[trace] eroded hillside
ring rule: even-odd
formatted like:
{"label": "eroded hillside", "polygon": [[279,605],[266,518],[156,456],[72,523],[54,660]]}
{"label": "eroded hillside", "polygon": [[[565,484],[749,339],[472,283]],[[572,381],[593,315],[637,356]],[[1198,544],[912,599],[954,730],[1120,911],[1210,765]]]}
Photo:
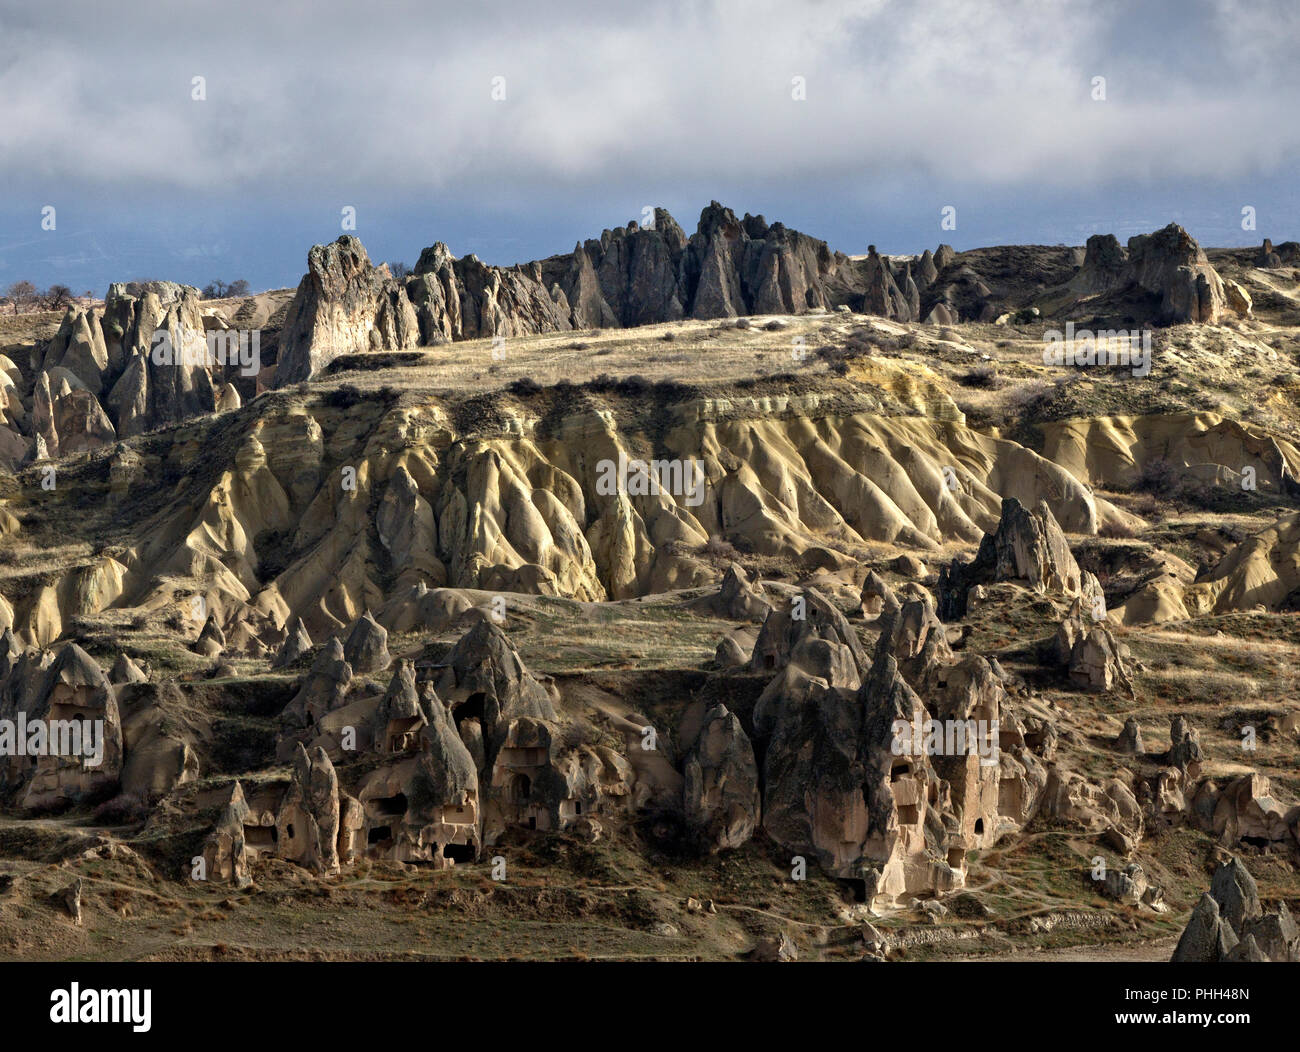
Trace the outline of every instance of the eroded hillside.
{"label": "eroded hillside", "polygon": [[[1166,957],[1225,852],[1246,860],[1265,900],[1300,903],[1297,672],[1300,289],[1291,248],[1205,253],[1176,227],[1128,244],[1094,238],[1085,249],[946,249],[910,259],[842,257],[804,235],[711,206],[690,239],[667,217],[528,267],[502,271],[431,248],[404,284],[346,243],[315,251],[299,290],[204,308],[182,287],[113,290],[102,308],[3,326],[0,524],[0,721],[102,723],[101,756],[0,755],[0,953],[32,957],[647,957],[1008,955],[1075,945],[1094,955]],[[260,366],[154,361],[158,339],[259,329]],[[1045,353],[1068,320],[1077,330],[1133,328],[1132,362],[1062,364]]]}

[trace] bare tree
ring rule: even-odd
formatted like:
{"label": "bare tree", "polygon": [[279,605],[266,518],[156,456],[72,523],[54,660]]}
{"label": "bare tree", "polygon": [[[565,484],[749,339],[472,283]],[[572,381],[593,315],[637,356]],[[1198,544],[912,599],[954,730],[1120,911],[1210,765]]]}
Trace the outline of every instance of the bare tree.
{"label": "bare tree", "polygon": [[403,262],[389,262],[388,266],[393,277],[400,281],[411,275],[411,267],[407,264]]}
{"label": "bare tree", "polygon": [[29,281],[19,281],[10,285],[6,291],[6,298],[12,306],[15,315],[35,302],[37,295],[36,285]]}
{"label": "bare tree", "polygon": [[72,302],[73,296],[72,290],[68,286],[60,284],[54,284],[47,289],[43,298],[45,310],[57,310],[66,308]]}
{"label": "bare tree", "polygon": [[244,278],[228,283],[221,280],[214,280],[202,289],[202,298],[207,299],[221,299],[245,296],[249,293],[249,284]]}

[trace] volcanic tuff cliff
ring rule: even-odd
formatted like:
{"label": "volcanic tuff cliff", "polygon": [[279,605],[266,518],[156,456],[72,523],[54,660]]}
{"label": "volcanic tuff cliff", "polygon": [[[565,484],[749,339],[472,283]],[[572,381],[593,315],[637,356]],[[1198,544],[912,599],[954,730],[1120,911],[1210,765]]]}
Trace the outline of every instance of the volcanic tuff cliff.
{"label": "volcanic tuff cliff", "polygon": [[910,259],[884,258],[871,246],[866,257],[846,257],[813,237],[712,202],[689,237],[663,208],[644,229],[633,222],[575,246],[574,252],[511,267],[486,266],[473,255],[457,260],[442,242],[424,250],[411,275],[399,282],[384,265],[374,267],[360,241],[352,234],[309,250],[308,271],[287,306],[249,347],[249,326],[200,301],[197,289],[166,282],[112,285],[102,308],[71,306],[54,337],[25,364],[0,368],[0,464],[11,468],[40,456],[99,448],[116,440],[205,413],[233,409],[266,388],[308,380],[343,355],[436,346],[449,341],[638,326],[681,320],[795,314],[838,307],[904,322],[991,321],[1043,305],[1066,317],[1120,305],[1136,323],[1216,322],[1229,313],[1250,316],[1250,296],[1238,283],[1221,279],[1196,241],[1177,225],[1130,241],[1126,252],[1113,237],[1092,237],[1080,266],[1040,260],[1011,269],[1043,270],[1037,285],[1006,279],[1007,262],[960,256],[946,246]]}

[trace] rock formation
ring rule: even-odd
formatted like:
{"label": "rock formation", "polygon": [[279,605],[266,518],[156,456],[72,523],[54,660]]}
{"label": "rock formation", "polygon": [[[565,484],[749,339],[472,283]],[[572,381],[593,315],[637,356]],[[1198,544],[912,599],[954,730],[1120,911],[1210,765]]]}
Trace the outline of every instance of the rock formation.
{"label": "rock formation", "polygon": [[1088,239],[1085,259],[1079,272],[1072,281],[1072,287],[1082,294],[1090,296],[1140,290],[1158,303],[1156,320],[1165,323],[1193,322],[1214,324],[1232,310],[1244,315],[1250,312],[1250,302],[1239,300],[1230,304],[1222,278],[1208,261],[1203,249],[1182,227],[1172,223],[1154,234],[1131,237],[1124,250],[1113,235],[1095,235]]}
{"label": "rock formation", "polygon": [[391,661],[387,648],[387,632],[368,611],[354,624],[343,647],[344,656],[356,674],[365,674],[380,672],[388,668]]}
{"label": "rock formation", "polygon": [[684,770],[685,818],[691,833],[708,852],[741,846],[753,834],[760,817],[759,778],[751,744],[736,716],[719,703],[706,713],[694,744],[690,747]]}
{"label": "rock formation", "polygon": [[27,778],[22,806],[42,810],[60,808],[75,802],[104,797],[116,789],[124,762],[123,731],[114,687],[98,665],[75,643],[65,644],[43,674],[38,664],[16,665],[8,678],[16,689],[12,708],[0,704],[1,714],[23,721],[15,730],[15,738],[25,724],[29,731],[23,756],[10,741],[0,752],[0,760],[9,770],[9,777]]}
{"label": "rock formation", "polygon": [[1086,595],[1092,600],[1099,592],[1094,580],[1080,571],[1064,534],[1050,508],[1042,501],[1031,511],[1013,497],[1003,498],[1001,514],[996,530],[985,535],[972,562],[955,561],[939,572],[939,614],[945,621],[958,620],[965,616],[968,595],[973,586],[1000,581],[1021,582],[1037,594],[1053,594],[1067,599]]}
{"label": "rock formation", "polygon": [[1284,962],[1300,962],[1300,934],[1284,902],[1274,911],[1265,912],[1261,905],[1254,879],[1239,859],[1233,857],[1218,865],[1214,873],[1210,890],[1201,897],[1180,938],[1171,961],[1204,963],[1242,960]]}
{"label": "rock formation", "polygon": [[374,267],[359,239],[352,235],[343,235],[335,243],[314,246],[308,254],[308,271],[300,283],[281,332],[277,382],[283,384],[306,380],[338,356],[369,351],[399,350],[417,345],[421,328],[404,286],[393,279],[386,266]]}
{"label": "rock formation", "polygon": [[279,668],[294,664],[304,655],[312,649],[312,641],[301,618],[297,617],[289,627],[284,641],[272,662],[272,668]]}
{"label": "rock formation", "polygon": [[323,749],[313,748],[311,755],[300,744],[294,757],[291,782],[276,816],[276,850],[278,855],[320,873],[333,873],[339,869],[338,840],[340,828],[340,800],[338,779],[333,766]]}

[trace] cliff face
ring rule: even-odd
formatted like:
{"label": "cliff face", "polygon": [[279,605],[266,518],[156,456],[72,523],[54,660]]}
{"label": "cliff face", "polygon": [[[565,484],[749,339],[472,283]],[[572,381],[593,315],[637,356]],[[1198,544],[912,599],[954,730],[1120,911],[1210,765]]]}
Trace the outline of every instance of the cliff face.
{"label": "cliff face", "polygon": [[308,269],[289,312],[277,382],[296,382],[314,374],[339,355],[493,336],[510,337],[575,329],[620,328],[692,318],[711,319],[756,314],[788,314],[843,304],[861,306],[869,284],[847,257],[833,255],[824,242],[749,214],[742,219],[715,201],[702,212],[696,232],[688,238],[669,212],[659,208],[644,229],[634,222],[577,245],[571,253],[512,267],[488,266],[472,255],[458,260],[442,242],[423,251],[411,277],[401,286],[371,264],[359,242],[351,235],[311,250]]}
{"label": "cliff face", "polygon": [[270,293],[219,308],[203,302],[197,289],[168,282],[113,284],[102,307],[71,306],[53,338],[29,348],[30,368],[0,355],[0,469],[97,448],[209,413],[233,410],[268,387],[299,383],[319,375],[340,356],[413,350],[462,340],[519,338],[557,332],[615,329],[685,321],[847,310],[903,323],[1005,322],[1023,315],[1059,319],[1113,317],[1127,324],[1208,324],[1252,316],[1252,297],[1239,282],[1222,279],[1194,239],[1178,225],[1130,239],[1126,248],[1110,235],[1091,237],[1085,251],[1016,246],[956,253],[946,244],[916,257],[845,256],[814,237],[711,202],[689,237],[667,211],[658,208],[644,227],[633,222],[576,245],[572,252],[510,267],[487,265],[472,255],[457,259],[443,242],[424,249],[411,275],[397,280],[385,265],[376,266],[353,234],[309,250],[307,271],[293,295]]}
{"label": "cliff face", "polygon": [[[267,409],[220,438],[228,457],[205,489],[166,506],[130,549],[76,570],[19,602],[0,621],[34,644],[50,643],[73,618],[118,603],[152,602],[173,573],[203,579],[210,603],[260,619],[273,610],[281,628],[299,617],[314,640],[351,622],[368,608],[392,618],[416,585],[527,592],[593,601],[626,598],[706,583],[713,576],[694,554],[714,536],[772,557],[796,559],[832,540],[849,546],[881,541],[929,550],[953,542],[973,543],[996,521],[1003,496],[1034,503],[1045,498],[1068,530],[1094,535],[1113,510],[1062,469],[1011,441],[985,437],[955,422],[863,412],[832,413],[810,406],[811,417],[774,414],[761,400],[734,401],[724,413],[706,401],[672,405],[661,452],[645,457],[646,433],[605,409],[576,410],[541,425],[535,414],[518,410],[491,433],[460,434],[446,405],[436,400],[349,417],[328,409]],[[191,472],[197,455],[212,460],[213,430],[167,450]],[[281,535],[276,557],[284,568],[269,576],[263,540]]]}

